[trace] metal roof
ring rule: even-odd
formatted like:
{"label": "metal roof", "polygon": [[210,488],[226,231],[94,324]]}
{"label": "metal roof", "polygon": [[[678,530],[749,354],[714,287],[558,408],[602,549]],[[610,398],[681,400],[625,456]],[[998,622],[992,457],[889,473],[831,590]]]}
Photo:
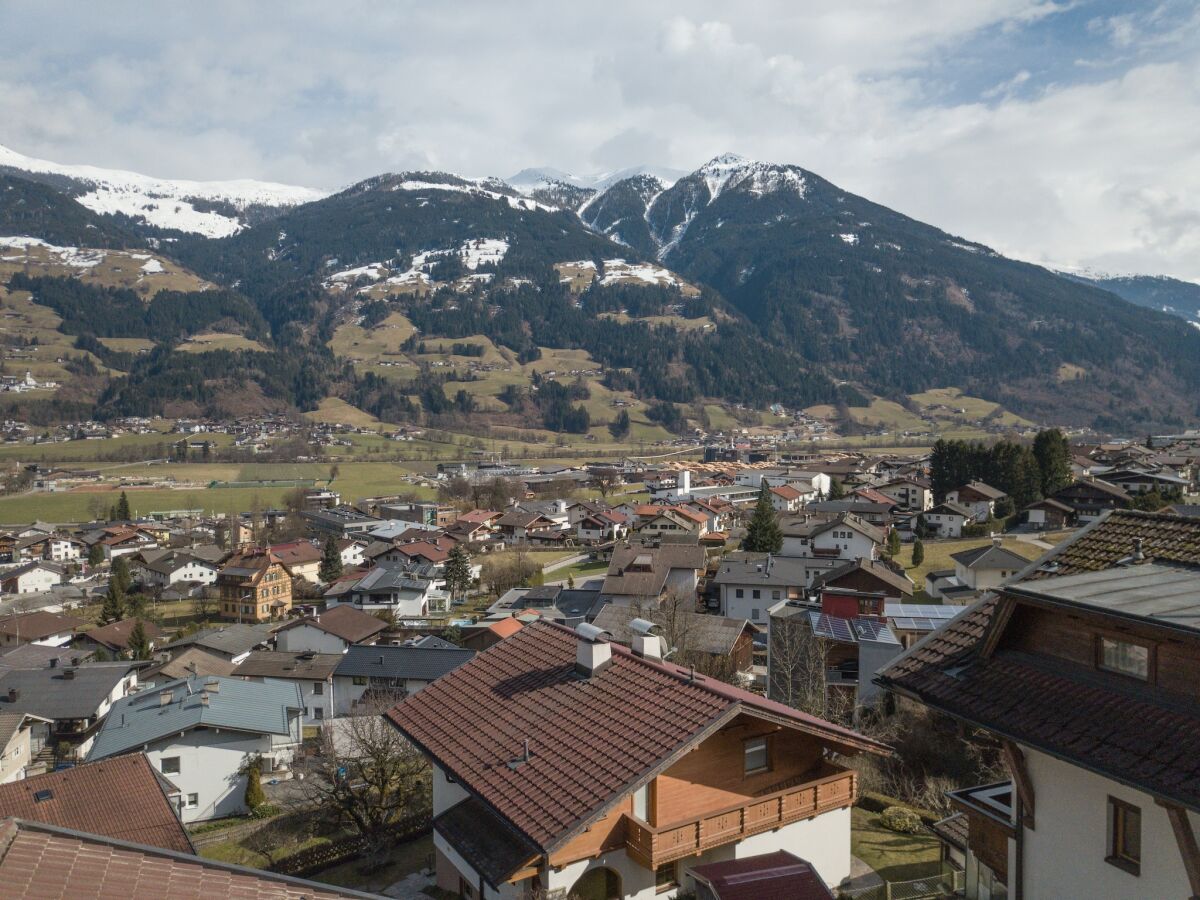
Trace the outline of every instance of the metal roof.
{"label": "metal roof", "polygon": [[[95,715],[101,705],[133,667],[131,662],[116,663],[94,663],[72,668],[12,669],[0,676],[0,710],[32,713],[52,720],[85,719]],[[15,699],[9,700],[10,692],[15,688],[17,692]]]}
{"label": "metal roof", "polygon": [[1123,616],[1140,618],[1191,630],[1200,630],[1200,569],[1156,564],[1142,564],[1043,580],[1010,588],[1012,593],[1092,607]]}
{"label": "metal roof", "polygon": [[[303,710],[303,703],[297,684],[280,680],[253,682],[240,679],[210,676],[178,679],[120,700],[112,706],[88,756],[89,761],[116,755],[158,740],[168,735],[204,726],[264,734],[289,735],[289,712]],[[170,693],[170,702],[163,704],[163,695]],[[215,690],[205,687],[214,683],[218,686]]]}
{"label": "metal roof", "polygon": [[432,681],[456,668],[473,657],[475,651],[461,648],[448,649],[429,647],[403,646],[350,646],[333,674],[344,677],[370,676]]}

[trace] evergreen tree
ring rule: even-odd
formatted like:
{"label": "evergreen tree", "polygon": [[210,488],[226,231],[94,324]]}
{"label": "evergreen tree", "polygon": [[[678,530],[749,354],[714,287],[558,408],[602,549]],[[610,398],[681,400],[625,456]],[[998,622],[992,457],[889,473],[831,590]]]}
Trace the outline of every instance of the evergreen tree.
{"label": "evergreen tree", "polygon": [[841,481],[837,479],[831,479],[830,483],[829,498],[831,500],[840,500],[845,498],[845,490]]}
{"label": "evergreen tree", "polygon": [[912,567],[919,567],[924,561],[925,554],[923,544],[919,537],[914,542],[912,550]]}
{"label": "evergreen tree", "polygon": [[756,507],[742,543],[742,549],[750,552],[763,553],[778,553],[782,547],[782,533],[773,508],[768,482],[764,479],[762,483]]}
{"label": "evergreen tree", "polygon": [[341,576],[343,572],[343,566],[340,553],[332,536],[326,539],[318,572],[319,579],[325,583],[331,583]]}
{"label": "evergreen tree", "polygon": [[894,527],[888,532],[887,545],[887,552],[890,557],[894,558],[899,555],[901,548],[901,542],[899,533]]}
{"label": "evergreen tree", "polygon": [[124,590],[115,579],[111,577],[105,594],[99,618],[99,625],[105,625],[122,620],[126,613],[126,600]]}
{"label": "evergreen tree", "polygon": [[1040,490],[1043,496],[1049,496],[1069,484],[1072,479],[1070,459],[1070,449],[1068,441],[1059,429],[1050,429],[1038,432],[1033,443],[1033,453],[1039,470]]}
{"label": "evergreen tree", "polygon": [[87,561],[90,566],[98,566],[104,559],[103,547],[98,542],[90,546],[87,557]]}
{"label": "evergreen tree", "polygon": [[135,624],[130,634],[127,648],[133,660],[150,660],[151,652],[149,640],[140,618]]}
{"label": "evergreen tree", "polygon": [[129,521],[131,517],[130,505],[126,494],[123,490],[116,506],[116,519],[119,521]]}
{"label": "evergreen tree", "polygon": [[457,599],[469,590],[471,582],[471,571],[470,558],[464,545],[456,544],[451,550],[445,563],[444,572],[445,583],[451,594],[452,600]]}
{"label": "evergreen tree", "polygon": [[252,812],[267,801],[261,784],[260,767],[259,763],[256,759],[247,766],[247,782],[244,799],[246,805]]}
{"label": "evergreen tree", "polygon": [[627,410],[622,409],[614,421],[609,423],[609,431],[613,438],[617,440],[622,440],[629,435],[631,427],[631,423],[629,414]]}
{"label": "evergreen tree", "polygon": [[126,559],[122,556],[118,556],[113,559],[111,567],[110,582],[116,582],[122,597],[127,593],[131,583],[131,576]]}

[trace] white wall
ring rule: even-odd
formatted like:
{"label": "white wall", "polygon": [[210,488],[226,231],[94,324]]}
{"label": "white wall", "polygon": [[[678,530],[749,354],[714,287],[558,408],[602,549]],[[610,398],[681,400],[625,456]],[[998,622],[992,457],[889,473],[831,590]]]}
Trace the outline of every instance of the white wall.
{"label": "white wall", "polygon": [[341,638],[308,624],[303,624],[276,632],[276,645],[279,650],[291,652],[344,653],[348,644]]}
{"label": "white wall", "polygon": [[[1191,895],[1188,880],[1167,814],[1150,796],[1028,748],[1024,748],[1035,796],[1036,830],[1024,829],[1024,876],[1026,900],[1059,900],[1074,897],[1095,900],[1148,900],[1152,898],[1185,898]],[[1135,876],[1104,861],[1108,848],[1107,798],[1111,796],[1140,808],[1142,824],[1140,876]],[[1190,813],[1193,830],[1200,831],[1200,816]]]}
{"label": "white wall", "polygon": [[189,794],[198,793],[198,805],[194,808],[184,808],[181,812],[182,821],[186,823],[245,813],[244,795],[247,777],[236,773],[249,754],[260,753],[266,758],[272,755],[272,741],[269,735],[252,735],[241,732],[208,729],[185,732],[182,737],[176,735],[150,745],[146,753],[155,769],[161,772],[163,757],[180,757],[180,771],[176,774],[163,774],[181,790],[185,802]]}

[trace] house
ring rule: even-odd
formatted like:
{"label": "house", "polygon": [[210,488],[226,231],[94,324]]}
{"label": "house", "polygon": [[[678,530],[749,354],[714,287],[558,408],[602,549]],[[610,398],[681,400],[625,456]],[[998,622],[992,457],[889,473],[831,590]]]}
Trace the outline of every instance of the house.
{"label": "house", "polygon": [[1071,508],[1080,524],[1096,520],[1105,511],[1117,509],[1129,509],[1132,505],[1132,497],[1122,488],[1093,477],[1078,480],[1054,493],[1053,499]]}
{"label": "house", "polygon": [[364,551],[368,541],[361,539],[357,540],[341,539],[335,542],[343,567],[352,567],[364,565]]}
{"label": "house", "polygon": [[1192,482],[1166,469],[1154,470],[1139,468],[1121,468],[1104,472],[1096,477],[1106,483],[1114,485],[1134,496],[1155,491],[1165,495],[1179,495],[1187,493],[1192,489]]}
{"label": "house", "polygon": [[639,534],[652,538],[656,537],[684,535],[701,538],[708,532],[708,517],[685,506],[659,506],[655,514],[641,517],[636,528]]}
{"label": "house", "polygon": [[582,543],[601,543],[623,539],[628,533],[628,522],[624,514],[611,510],[597,510],[580,519],[575,527],[577,539]]}
{"label": "house", "polygon": [[851,512],[840,512],[834,515],[820,514],[812,515],[806,513],[796,517],[786,518],[780,523],[783,537],[781,556],[829,560],[875,559],[887,535],[882,529],[872,525]]}
{"label": "house", "polygon": [[530,512],[513,508],[494,521],[495,529],[506,541],[516,543],[528,542],[534,537],[547,535],[560,529],[560,524],[540,512]]}
{"label": "house", "polygon": [[978,481],[973,481],[946,493],[946,500],[957,503],[971,511],[973,522],[984,523],[994,516],[996,502],[1007,496],[1004,492]]}
{"label": "house", "polygon": [[1025,507],[1022,513],[1025,524],[1035,529],[1042,530],[1056,530],[1069,527],[1074,523],[1075,511],[1071,506],[1052,498],[1044,498]]}
{"label": "house", "polygon": [[140,552],[130,566],[131,570],[144,585],[153,588],[166,588],[179,583],[213,584],[217,581],[219,566],[214,561],[196,556],[185,550],[157,550]]}
{"label": "house", "polygon": [[974,515],[971,509],[951,501],[945,501],[932,507],[924,513],[925,524],[932,536],[938,538],[957,538],[962,537],[965,527],[974,522]]}
{"label": "house", "polygon": [[627,542],[614,547],[609,567],[601,588],[601,595],[606,601],[628,605],[641,605],[657,601],[667,593],[673,593],[685,597],[695,597],[700,574],[706,566],[706,555],[704,549],[695,544],[673,543],[647,543]]}
{"label": "house", "polygon": [[266,897],[284,900],[339,900],[343,898],[369,898],[367,894],[231,864],[222,863],[189,854],[86,833],[20,818],[0,818],[0,882],[16,897],[118,897],[136,900],[166,896],[201,896],[208,900],[241,900],[248,897]]}
{"label": "house", "polygon": [[102,761],[75,766],[69,769],[30,776],[22,781],[0,785],[0,808],[4,815],[125,841],[130,841],[188,854],[196,853],[190,838],[179,818],[180,794],[150,763],[145,754],[134,752]]}
{"label": "house", "polygon": [[840,708],[848,718],[859,708],[873,706],[881,699],[881,691],[870,679],[874,672],[901,652],[904,647],[887,624],[883,594],[846,590],[822,592],[820,608],[797,604],[784,604],[770,611],[768,649],[768,697],[783,703],[793,703],[815,684],[822,682],[834,708]]}
{"label": "house", "polygon": [[189,646],[174,652],[174,656],[139,671],[139,683],[147,687],[152,687],[192,675],[202,677],[213,675],[229,676],[237,665],[224,656],[198,646]]}
{"label": "house", "polygon": [[103,534],[97,541],[102,548],[106,560],[110,561],[115,558],[141,552],[158,546],[158,540],[144,530],[137,528],[116,526],[103,529]]}
{"label": "house", "polygon": [[303,704],[304,725],[319,725],[334,716],[335,705],[333,672],[342,660],[342,653],[316,653],[312,651],[284,651],[258,650],[250,653],[231,673],[232,677],[259,682],[269,679],[291,683],[297,690]]}
{"label": "house", "polygon": [[963,606],[885,602],[885,616],[892,632],[906,649],[928,634],[942,627],[963,611]]}
{"label": "house", "polygon": [[815,591],[847,589],[866,592],[878,592],[888,599],[902,602],[913,597],[914,583],[903,571],[898,571],[883,560],[857,559],[818,575],[813,580],[812,586]]}
{"label": "house", "polygon": [[188,649],[195,648],[217,656],[234,664],[240,663],[251,650],[264,648],[273,641],[275,631],[278,626],[274,623],[262,623],[255,625],[238,623],[201,630],[158,648],[174,657]]}
{"label": "house", "polygon": [[279,650],[296,652],[307,651],[322,653],[343,653],[352,644],[372,644],[388,626],[382,619],[349,605],[342,604],[315,615],[300,618],[288,623],[276,631],[276,645]]}
{"label": "house", "polygon": [[984,591],[997,587],[1018,573],[1028,565],[1028,559],[1002,546],[1000,538],[996,536],[989,545],[959,552],[951,555],[955,565],[955,576],[959,583],[968,587],[974,591]]}
{"label": "house", "polygon": [[0,646],[7,648],[28,644],[33,644],[50,647],[65,647],[72,642],[76,630],[89,624],[83,620],[73,616],[41,610],[36,610],[31,612],[14,614],[0,617]]}
{"label": "house", "polygon": [[[0,786],[26,778],[28,769],[36,753],[41,750],[42,744],[41,740],[34,741],[33,733],[35,725],[47,726],[51,724],[50,720],[29,713],[4,711],[0,713]],[[3,803],[3,791],[0,789],[0,808],[4,808]]]}
{"label": "house", "polygon": [[809,570],[804,560],[769,554],[753,554],[741,559],[726,558],[720,561],[717,572],[709,581],[717,590],[718,613],[731,618],[766,624],[770,608],[786,601],[800,599],[804,594],[809,576]]}
{"label": "house", "polygon": [[[826,884],[838,884],[850,870],[850,809],[857,796],[857,773],[827,759],[828,753],[884,752],[883,746],[850,730],[653,658],[653,642],[646,642],[638,656],[593,626],[566,627],[538,620],[394,707],[387,716],[432,764],[435,863],[439,888],[459,896],[516,898],[536,893],[644,899],[695,888],[692,867],[784,849],[808,859]],[[468,723],[487,721],[486,730]],[[703,821],[722,823],[706,830]]]}
{"label": "house", "polygon": [[898,508],[894,501],[885,497],[879,502],[867,500],[859,496],[837,500],[826,500],[809,503],[805,508],[808,512],[836,515],[843,512],[851,513],[863,521],[882,529],[888,529],[897,518],[896,512]]}
{"label": "house", "polygon": [[401,618],[420,618],[428,616],[431,610],[445,605],[448,598],[442,590],[437,589],[434,580],[416,577],[402,569],[381,566],[371,569],[361,576],[335,583],[325,594],[327,609],[349,604],[360,611],[370,613],[384,612]]}
{"label": "house", "polygon": [[253,681],[209,676],[183,678],[115,702],[87,757],[89,763],[141,749],[158,771],[180,790],[183,797],[182,820],[186,823],[246,813],[244,763],[256,756],[260,758],[264,775],[289,766],[301,740],[302,701],[295,684],[275,680]]}
{"label": "house", "polygon": [[871,486],[875,491],[890,498],[903,509],[918,512],[929,510],[934,506],[934,499],[932,485],[924,479],[913,477],[899,477]]}
{"label": "house", "polygon": [[478,651],[484,650],[490,647],[520,630],[524,625],[515,615],[504,618],[492,620],[485,620],[468,629],[464,629],[462,644],[466,648]]}
{"label": "house", "polygon": [[129,640],[136,625],[140,622],[151,649],[168,633],[154,622],[135,618],[128,618],[113,623],[93,628],[76,637],[76,645],[89,652],[101,650],[108,654],[117,655],[126,653],[129,649]]}
{"label": "house", "polygon": [[45,559],[54,562],[68,562],[78,560],[86,555],[87,547],[80,539],[60,534],[51,535],[46,541],[43,555]]}
{"label": "house", "polygon": [[63,581],[63,569],[59,564],[37,560],[22,565],[3,573],[0,577],[0,592],[7,594],[24,594],[46,592]]}
{"label": "house", "polygon": [[36,669],[11,669],[0,673],[0,712],[31,713],[40,720],[34,726],[31,739],[52,754],[51,759],[66,763],[81,759],[86,755],[112,706],[138,687],[137,669],[130,661],[66,666],[54,665]]}
{"label": "house", "polygon": [[422,690],[437,679],[471,659],[475,654],[474,650],[450,647],[380,645],[380,646],[351,646],[340,660],[334,672],[334,681],[337,700],[337,715],[349,715],[377,710],[382,704],[389,704]]}
{"label": "house", "polygon": [[476,624],[482,625],[501,618],[537,616],[554,620],[572,627],[588,619],[603,605],[600,598],[603,579],[592,578],[572,589],[560,583],[527,588],[521,587],[510,589],[487,609],[487,618]]}
{"label": "house", "polygon": [[1064,897],[1146,898],[1200,896],[1200,872],[1195,834],[1200,822],[1200,692],[1195,676],[1200,660],[1200,520],[1117,509],[1028,565],[1015,579],[906,652],[877,676],[881,686],[991,734],[1003,750],[1010,779],[949,793],[951,804],[966,817],[966,897],[1022,896],[1034,900]]}
{"label": "house", "polygon": [[769,488],[769,493],[772,506],[777,513],[789,513],[798,511],[803,504],[805,494],[791,485],[784,484]]}
{"label": "house", "polygon": [[590,623],[609,634],[613,641],[628,647],[634,647],[641,633],[632,624],[639,620],[653,622],[660,647],[659,657],[665,657],[674,650],[672,658],[681,663],[680,653],[689,657],[706,657],[712,665],[704,670],[725,669],[730,675],[739,674],[749,677],[752,668],[754,636],[759,633],[759,629],[745,619],[702,614],[689,610],[651,610],[643,615],[635,608],[607,603]]}
{"label": "house", "polygon": [[223,617],[241,622],[265,622],[286,617],[292,606],[292,592],[291,573],[283,562],[267,549],[254,549],[235,553],[219,569],[216,584],[219,592],[220,612]]}
{"label": "house", "polygon": [[319,571],[323,555],[323,549],[316,546],[312,541],[302,540],[295,540],[270,546],[269,550],[287,569],[293,577],[302,578],[314,584],[320,582]]}

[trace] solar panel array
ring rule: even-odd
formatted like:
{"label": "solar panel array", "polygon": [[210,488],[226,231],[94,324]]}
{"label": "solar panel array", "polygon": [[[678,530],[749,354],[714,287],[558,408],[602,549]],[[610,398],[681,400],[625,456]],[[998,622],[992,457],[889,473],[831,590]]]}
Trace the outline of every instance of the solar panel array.
{"label": "solar panel array", "polygon": [[818,637],[851,643],[855,643],[857,639],[850,627],[849,620],[810,610],[808,614],[813,633]]}
{"label": "solar panel array", "polygon": [[852,621],[853,627],[860,640],[866,640],[879,643],[899,643],[889,627],[885,624],[877,620],[865,618],[860,618]]}
{"label": "solar panel array", "polygon": [[885,613],[896,629],[904,631],[920,631],[927,632],[935,630],[961,613],[965,607],[953,606],[917,604],[888,603],[885,607]]}

